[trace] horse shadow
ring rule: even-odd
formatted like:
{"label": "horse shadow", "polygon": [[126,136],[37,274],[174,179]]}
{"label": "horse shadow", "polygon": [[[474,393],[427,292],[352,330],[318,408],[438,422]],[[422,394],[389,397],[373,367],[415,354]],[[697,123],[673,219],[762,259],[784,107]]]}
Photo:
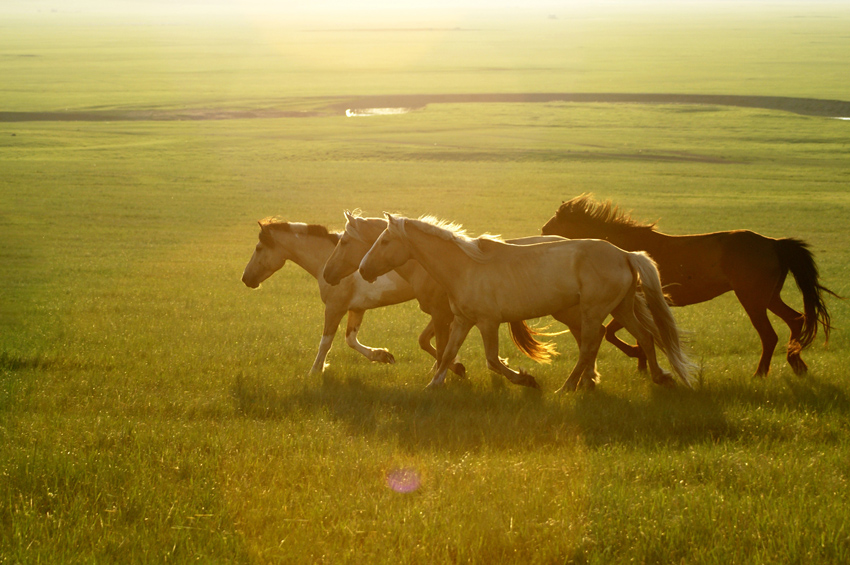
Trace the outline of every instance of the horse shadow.
{"label": "horse shadow", "polygon": [[529,450],[580,443],[590,447],[613,445],[669,445],[683,447],[695,444],[745,440],[754,433],[736,418],[728,419],[729,411],[741,406],[762,406],[805,413],[848,413],[850,402],[844,390],[814,378],[787,380],[785,387],[757,388],[748,379],[718,387],[691,390],[654,387],[649,393],[632,398],[600,388],[563,396],[505,385],[499,378],[491,387],[465,380],[455,380],[442,390],[430,391],[392,383],[374,382],[374,374],[355,372],[345,374],[325,373],[321,380],[280,389],[255,377],[240,376],[232,389],[237,412],[248,418],[281,420],[323,414],[343,426],[348,434],[388,441],[406,450],[434,449],[462,453],[482,449]]}
{"label": "horse shadow", "polygon": [[733,425],[729,423],[722,405],[713,399],[700,395],[698,391],[654,387],[649,394],[640,398],[631,398],[612,394],[602,390],[580,396],[576,401],[574,415],[583,434],[585,445],[600,446],[615,444],[632,445],[646,445],[659,444],[683,447],[708,441],[734,440],[738,435]]}
{"label": "horse shadow", "polygon": [[738,381],[734,386],[727,386],[723,393],[718,396],[720,401],[733,400],[753,406],[763,406],[767,404],[788,410],[816,413],[818,414],[833,413],[846,416],[850,413],[850,398],[845,390],[814,375],[809,374],[804,376],[786,375],[779,377],[784,385],[784,389],[765,389],[764,387],[756,386],[746,380]]}

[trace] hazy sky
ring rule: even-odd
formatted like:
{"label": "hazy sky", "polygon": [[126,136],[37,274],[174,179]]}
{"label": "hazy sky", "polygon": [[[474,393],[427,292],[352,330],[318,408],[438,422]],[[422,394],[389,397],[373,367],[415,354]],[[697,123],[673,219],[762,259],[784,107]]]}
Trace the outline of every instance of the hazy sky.
{"label": "hazy sky", "polygon": [[121,13],[134,12],[187,13],[210,14],[214,13],[311,12],[343,13],[348,12],[389,11],[402,12],[409,11],[446,12],[469,11],[488,11],[512,9],[527,11],[543,11],[555,13],[580,9],[633,9],[668,6],[705,8],[714,5],[757,4],[803,3],[807,0],[534,0],[0,0],[0,12],[35,13]]}
{"label": "hazy sky", "polygon": [[0,15],[32,16],[45,19],[87,21],[96,17],[129,17],[141,22],[162,23],[164,18],[184,21],[199,18],[249,18],[254,21],[267,16],[271,21],[334,28],[379,26],[424,27],[465,25],[487,18],[538,19],[553,16],[559,18],[628,16],[635,13],[672,15],[687,13],[745,13],[752,16],[790,8],[807,13],[817,10],[818,5],[850,5],[850,0],[0,0]]}

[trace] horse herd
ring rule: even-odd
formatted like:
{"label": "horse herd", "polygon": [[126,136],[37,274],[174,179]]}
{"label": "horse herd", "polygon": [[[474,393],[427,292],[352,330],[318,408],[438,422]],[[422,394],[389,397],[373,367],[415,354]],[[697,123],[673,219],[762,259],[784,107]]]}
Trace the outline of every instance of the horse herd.
{"label": "horse herd", "polygon": [[[675,377],[690,388],[694,385],[693,367],[681,348],[678,329],[669,306],[683,306],[706,301],[733,290],[761,338],[762,351],[755,375],[767,374],[778,339],[766,312],[770,310],[791,329],[786,358],[797,375],[807,371],[800,352],[813,342],[820,324],[827,338],[832,325],[823,295],[837,295],[820,284],[817,266],[805,242],[791,238],[774,239],[743,230],[671,237],[656,230],[655,224],[640,224],[610,202],[599,202],[585,194],[562,203],[554,216],[542,227],[542,235],[504,241],[487,235],[471,239],[459,226],[427,217],[414,219],[385,213],[385,218],[364,218],[346,211],[345,231],[336,234],[321,226],[267,219],[260,222],[259,241],[241,279],[248,287],[256,288],[290,259],[317,279],[325,309],[323,336],[311,372],[321,372],[341,319],[347,314],[346,343],[372,361],[394,363],[388,350],[366,347],[356,337],[366,310],[415,299],[431,320],[419,336],[419,346],[437,360],[429,387],[442,385],[449,370],[463,377],[466,369],[457,360],[458,351],[473,325],[480,330],[488,367],[515,384],[539,388],[533,376],[508,368],[499,356],[498,330],[501,323],[509,323],[512,340],[522,352],[537,361],[547,361],[555,353],[552,344],[540,342],[536,337],[556,335],[536,332],[525,321],[549,315],[567,326],[579,345],[579,359],[559,392],[597,384],[596,357],[604,337],[649,370],[655,384],[672,385],[674,377],[658,365],[655,346],[665,354]],[[790,271],[804,297],[802,314],[785,303],[779,294]],[[628,345],[615,335],[623,327],[637,339],[637,346]],[[610,315],[614,319],[605,327],[603,322]]]}

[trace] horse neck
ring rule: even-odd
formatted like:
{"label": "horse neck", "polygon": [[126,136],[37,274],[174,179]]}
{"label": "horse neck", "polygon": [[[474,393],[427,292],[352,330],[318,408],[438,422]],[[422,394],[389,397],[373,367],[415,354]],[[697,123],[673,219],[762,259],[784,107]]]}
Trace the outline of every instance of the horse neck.
{"label": "horse neck", "polygon": [[406,226],[407,240],[412,257],[421,265],[424,270],[444,288],[451,289],[456,281],[461,278],[462,273],[470,267],[473,262],[453,241],[449,241],[435,235],[426,233],[413,226]]}
{"label": "horse neck", "polygon": [[329,239],[315,235],[290,233],[283,237],[279,237],[277,241],[286,251],[287,260],[294,262],[314,277],[318,279],[324,266],[331,254],[335,246]]}
{"label": "horse neck", "polygon": [[587,234],[586,238],[603,239],[627,251],[647,250],[647,245],[651,246],[658,239],[665,236],[647,228],[633,228],[622,226],[607,225],[590,230]]}

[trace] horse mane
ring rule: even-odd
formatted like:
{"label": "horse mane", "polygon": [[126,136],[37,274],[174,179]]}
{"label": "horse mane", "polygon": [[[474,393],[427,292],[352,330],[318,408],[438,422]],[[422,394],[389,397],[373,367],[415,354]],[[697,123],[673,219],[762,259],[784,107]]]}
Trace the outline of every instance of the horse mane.
{"label": "horse mane", "polygon": [[591,193],[584,193],[568,201],[563,202],[556,213],[556,218],[560,220],[588,225],[600,228],[611,228],[655,231],[657,222],[641,223],[632,218],[630,212],[623,211],[609,200],[602,202],[596,201]]}
{"label": "horse mane", "polygon": [[304,235],[327,239],[335,245],[341,237],[341,233],[329,231],[327,227],[315,224],[309,224],[294,222],[288,222],[277,218],[271,217],[260,221],[261,228],[264,230],[287,232],[299,235]]}
{"label": "horse mane", "polygon": [[405,218],[400,218],[399,226],[395,226],[392,221],[388,224],[391,231],[400,229],[401,235],[405,235],[406,224],[410,223],[423,232],[453,243],[469,257],[478,262],[486,262],[489,258],[480,245],[483,241],[502,241],[499,237],[487,234],[474,238],[468,236],[460,224],[438,219],[430,215],[424,215],[417,219]]}

